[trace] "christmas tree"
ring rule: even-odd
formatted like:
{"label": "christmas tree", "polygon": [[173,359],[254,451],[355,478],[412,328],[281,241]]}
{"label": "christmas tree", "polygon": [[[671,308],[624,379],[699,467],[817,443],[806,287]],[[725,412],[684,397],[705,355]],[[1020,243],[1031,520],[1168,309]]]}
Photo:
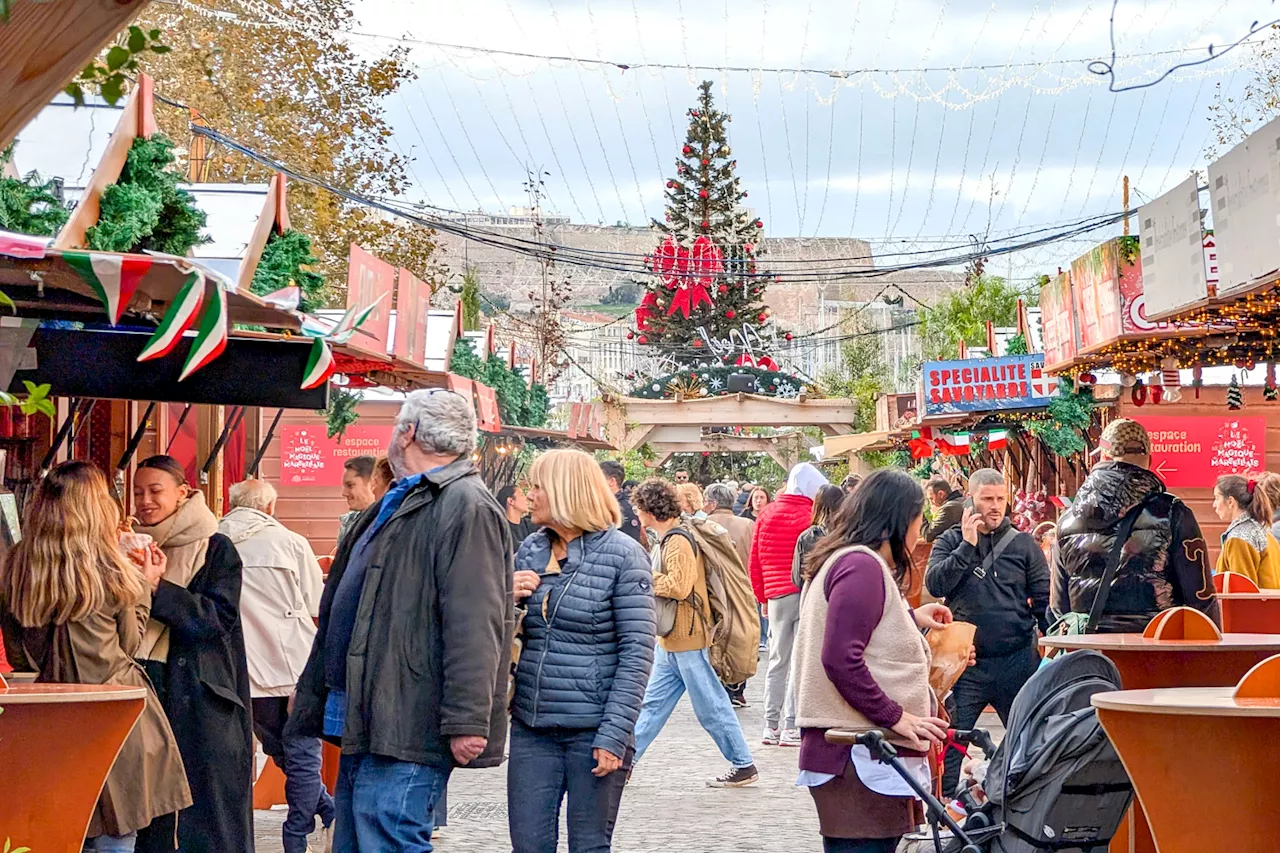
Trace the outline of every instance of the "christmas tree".
{"label": "christmas tree", "polygon": [[745,354],[753,358],[767,354],[772,336],[769,310],[762,302],[766,279],[757,266],[763,222],[740,207],[747,194],[740,187],[725,130],[732,117],[714,107],[711,81],[701,83],[698,105],[688,110],[689,123],[686,141],[676,162],[676,175],[666,182],[666,221],[652,223],[664,235],[647,264],[655,275],[646,285],[646,296],[636,313],[638,342],[652,345],[682,361],[711,361],[733,365]]}

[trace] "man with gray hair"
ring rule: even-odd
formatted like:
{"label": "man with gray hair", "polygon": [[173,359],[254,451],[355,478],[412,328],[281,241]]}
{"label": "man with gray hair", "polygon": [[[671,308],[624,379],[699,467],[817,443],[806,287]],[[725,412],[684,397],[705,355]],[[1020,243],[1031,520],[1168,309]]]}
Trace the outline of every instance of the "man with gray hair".
{"label": "man with gray hair", "polygon": [[[994,707],[1005,724],[1015,696],[1038,667],[1037,630],[1047,630],[1046,616],[1049,599],[1049,570],[1043,554],[1030,535],[1014,528],[1007,515],[1008,487],[1001,472],[989,468],[976,471],[969,477],[969,495],[959,525],[942,533],[933,546],[925,579],[930,594],[946,601],[956,619],[976,624],[976,665],[966,670],[953,689],[955,709],[951,722],[956,729],[971,729],[988,703]],[[943,785],[946,794],[953,792],[959,775],[960,754],[948,750]]]}
{"label": "man with gray hair", "polygon": [[425,853],[432,850],[433,811],[455,766],[492,767],[502,762],[507,728],[506,705],[513,611],[511,534],[504,514],[482,480],[471,458],[477,442],[476,415],[469,401],[450,391],[434,389],[409,393],[399,413],[387,455],[397,480],[387,494],[356,521],[336,556],[321,604],[319,632],[300,685],[289,729],[319,735],[342,745],[333,849],[339,853],[385,850]]}
{"label": "man with gray hair", "polygon": [[284,736],[289,698],[307,661],[316,633],[313,619],[318,614],[323,585],[322,571],[308,542],[275,519],[277,492],[267,481],[252,479],[231,485],[229,492],[230,511],[221,520],[218,530],[232,541],[243,563],[240,609],[248,668],[254,732],[264,751],[284,773],[288,815],[282,828],[284,853],[304,853],[318,815],[326,828],[334,822],[334,805],[321,780],[321,740],[311,736]]}

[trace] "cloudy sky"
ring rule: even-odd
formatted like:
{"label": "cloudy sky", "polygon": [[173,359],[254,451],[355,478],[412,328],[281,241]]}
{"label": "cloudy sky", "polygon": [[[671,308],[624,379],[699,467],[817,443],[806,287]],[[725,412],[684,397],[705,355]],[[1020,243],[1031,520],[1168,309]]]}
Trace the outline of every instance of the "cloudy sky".
{"label": "cloudy sky", "polygon": [[[414,199],[451,209],[497,212],[526,203],[522,185],[527,165],[548,170],[551,207],[577,222],[641,224],[662,213],[662,184],[670,175],[698,80],[713,79],[720,102],[732,115],[731,142],[749,198],[774,236],[860,236],[873,241],[879,253],[952,245],[974,234],[1024,231],[1121,209],[1121,176],[1129,174],[1139,199],[1155,197],[1204,163],[1210,135],[1208,106],[1219,88],[1237,94],[1247,81],[1251,44],[1207,65],[1178,72],[1155,87],[1115,94],[1085,68],[1088,60],[1107,58],[1110,2],[1101,0],[504,0],[424,4],[410,0],[365,0],[359,8],[356,42],[371,53],[408,43],[421,74],[389,103],[398,148],[413,157]],[[1246,35],[1253,23],[1280,17],[1272,0],[1120,0],[1116,14],[1117,79],[1120,85],[1149,81],[1175,63],[1201,58],[1209,44],[1222,45]],[[1028,275],[1071,260],[1087,241],[1021,254],[1012,264],[1014,275]],[[629,68],[496,54],[494,50],[620,63],[742,67],[743,71]],[[795,68],[857,72],[844,77],[774,71]]]}

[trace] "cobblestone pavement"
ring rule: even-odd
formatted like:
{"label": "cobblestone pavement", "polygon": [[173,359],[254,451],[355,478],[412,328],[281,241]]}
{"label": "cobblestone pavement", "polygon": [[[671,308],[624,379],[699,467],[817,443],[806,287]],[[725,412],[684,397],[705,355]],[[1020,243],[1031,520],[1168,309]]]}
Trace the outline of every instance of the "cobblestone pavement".
{"label": "cobblestone pavement", "polygon": [[[615,853],[795,853],[821,850],[816,818],[809,794],[795,787],[798,749],[760,746],[763,704],[763,673],[747,684],[748,708],[737,711],[762,778],[755,785],[741,789],[709,789],[705,782],[728,768],[713,742],[698,724],[688,700],[683,698],[660,736],[637,766],[623,798],[613,843]],[[440,853],[502,853],[510,850],[506,816],[506,766],[487,770],[455,770],[449,785],[449,822],[435,846]],[[281,850],[279,833],[284,811],[257,812],[258,853],[276,853]],[[993,736],[1003,735],[993,714],[981,724],[994,726]],[[563,828],[559,850],[568,851]]]}

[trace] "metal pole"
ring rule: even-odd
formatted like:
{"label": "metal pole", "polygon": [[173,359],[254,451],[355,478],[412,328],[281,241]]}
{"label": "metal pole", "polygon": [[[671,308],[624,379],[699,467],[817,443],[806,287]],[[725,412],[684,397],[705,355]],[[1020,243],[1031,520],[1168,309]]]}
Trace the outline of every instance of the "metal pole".
{"label": "metal pole", "polygon": [[268,446],[272,440],[283,413],[283,409],[278,409],[262,443],[257,450],[248,474],[249,478],[257,478],[260,464]]}
{"label": "metal pole", "polygon": [[1130,206],[1130,179],[1126,174],[1123,178],[1122,200],[1123,206],[1123,210],[1125,214],[1123,222],[1123,236],[1130,236],[1130,219],[1129,214]]}
{"label": "metal pole", "polygon": [[124,499],[122,494],[124,474],[136,452],[145,433],[147,425],[157,405],[155,401],[151,401],[146,409],[115,467],[115,475],[112,479],[110,485],[114,495],[119,500]]}
{"label": "metal pole", "polygon": [[192,410],[193,406],[190,402],[184,405],[183,411],[179,418],[165,449],[165,453],[168,454],[176,440],[186,419]]}
{"label": "metal pole", "polygon": [[70,403],[67,417],[61,425],[39,467],[39,478],[43,478],[63,444],[71,433],[80,403],[79,399],[72,399]]}
{"label": "metal pole", "polygon": [[229,436],[239,425],[243,419],[246,407],[242,406],[236,408],[235,414],[227,420],[217,440],[211,449],[209,455],[201,469],[201,478],[202,484],[206,481],[208,473],[225,444]]}

